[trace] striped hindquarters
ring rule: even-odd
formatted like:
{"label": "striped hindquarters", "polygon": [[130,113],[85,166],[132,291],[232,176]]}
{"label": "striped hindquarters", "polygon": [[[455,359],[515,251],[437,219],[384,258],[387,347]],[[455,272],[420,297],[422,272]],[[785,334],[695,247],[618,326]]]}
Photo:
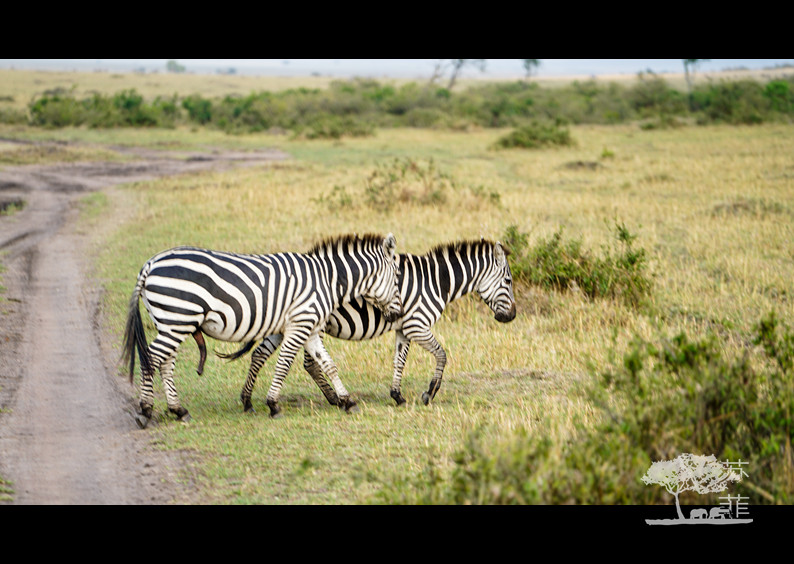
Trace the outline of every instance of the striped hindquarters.
{"label": "striped hindquarters", "polygon": [[161,333],[190,334],[200,329],[209,336],[225,341],[247,341],[281,330],[285,314],[297,299],[304,298],[313,303],[317,300],[316,293],[306,293],[306,287],[317,288],[316,279],[321,275],[313,261],[303,256],[289,253],[270,255],[245,255],[183,247],[166,251],[151,259],[149,271],[143,287],[142,298],[157,328]]}

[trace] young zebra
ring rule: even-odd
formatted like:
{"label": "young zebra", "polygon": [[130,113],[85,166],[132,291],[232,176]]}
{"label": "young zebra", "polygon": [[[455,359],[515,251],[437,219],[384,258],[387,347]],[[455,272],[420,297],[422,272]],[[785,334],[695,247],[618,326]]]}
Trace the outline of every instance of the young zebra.
{"label": "young zebra", "polygon": [[[374,338],[392,330],[396,332],[393,377],[390,394],[398,406],[406,402],[401,393],[401,380],[410,345],[413,341],[432,354],[436,360],[435,372],[427,391],[422,394],[423,404],[428,404],[435,396],[440,387],[446,362],[446,353],[430,330],[441,316],[447,304],[471,292],[477,292],[495,314],[495,320],[505,323],[511,321],[517,316],[511,274],[506,252],[499,242],[481,241],[464,241],[438,246],[423,256],[398,254],[400,276],[399,285],[404,314],[397,320],[387,319],[377,310],[362,300],[352,300],[334,312],[325,327],[325,333],[338,338],[357,341]],[[270,335],[254,351],[248,375],[241,396],[245,409],[251,410],[251,396],[259,370],[282,342],[282,335]],[[324,378],[322,369],[308,351],[304,355],[304,366],[318,385],[330,403],[336,404],[341,400]],[[253,341],[235,353],[220,356],[231,359],[239,358],[254,346]]]}
{"label": "young zebra", "polygon": [[[203,333],[222,341],[243,342],[256,341],[275,333],[284,339],[267,401],[273,418],[281,411],[278,405],[280,390],[300,346],[314,357],[331,380],[339,400],[336,404],[348,411],[355,407],[338,376],[338,371],[320,339],[320,333],[334,310],[355,299],[362,298],[376,307],[386,318],[394,319],[402,313],[399,290],[394,235],[384,237],[376,235],[355,236],[351,235],[322,241],[305,254],[285,253],[265,255],[244,255],[187,247],[180,247],[161,252],[147,261],[140,272],[130,301],[122,355],[129,364],[132,380],[137,347],[141,365],[140,415],[136,418],[140,427],[145,427],[151,418],[153,403],[153,373],[159,368],[164,385],[169,409],[181,421],[189,420],[189,413],[180,403],[173,381],[173,372],[178,346],[192,334],[203,349]],[[141,297],[159,333],[153,342],[147,346],[138,303]]]}

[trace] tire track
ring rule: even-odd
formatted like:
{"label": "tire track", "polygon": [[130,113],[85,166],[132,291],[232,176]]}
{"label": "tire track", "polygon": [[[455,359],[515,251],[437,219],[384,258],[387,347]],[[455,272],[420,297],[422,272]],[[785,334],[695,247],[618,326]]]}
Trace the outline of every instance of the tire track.
{"label": "tire track", "polygon": [[287,157],[283,153],[268,151],[240,154],[192,154],[188,160],[157,158],[137,149],[146,160],[127,163],[77,163],[65,165],[10,167],[0,171],[0,198],[24,199],[25,208],[9,216],[0,216],[0,261],[3,265],[2,282],[6,287],[0,307],[0,477],[10,481],[13,495],[2,503],[27,504],[133,504],[190,502],[192,493],[177,485],[176,474],[185,462],[178,454],[152,450],[146,433],[139,431],[132,418],[132,392],[121,388],[115,376],[116,359],[105,359],[96,322],[100,291],[85,278],[83,237],[75,231],[77,212],[75,202],[82,194],[122,183],[193,171],[255,165]]}

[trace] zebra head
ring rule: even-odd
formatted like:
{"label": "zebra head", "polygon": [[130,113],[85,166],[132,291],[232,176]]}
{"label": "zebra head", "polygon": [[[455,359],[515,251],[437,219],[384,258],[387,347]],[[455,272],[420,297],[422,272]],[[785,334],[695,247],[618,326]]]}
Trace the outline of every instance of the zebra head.
{"label": "zebra head", "polygon": [[375,248],[376,267],[365,286],[362,295],[364,299],[382,311],[384,319],[388,322],[396,321],[404,313],[399,288],[399,271],[398,258],[395,251],[396,247],[396,240],[393,234],[389,233]]}
{"label": "zebra head", "polygon": [[505,323],[512,321],[516,315],[516,305],[513,292],[512,276],[507,258],[509,253],[497,242],[492,246],[493,252],[487,261],[484,273],[476,290],[480,296],[495,314],[495,320]]}

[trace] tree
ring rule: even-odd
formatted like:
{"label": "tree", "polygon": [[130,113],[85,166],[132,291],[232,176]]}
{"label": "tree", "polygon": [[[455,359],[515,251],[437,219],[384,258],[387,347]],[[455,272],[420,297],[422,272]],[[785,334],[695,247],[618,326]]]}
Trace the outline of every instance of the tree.
{"label": "tree", "polygon": [[441,59],[436,65],[430,80],[431,84],[445,74],[448,70],[451,71],[449,82],[447,86],[447,90],[451,90],[455,83],[462,69],[467,66],[474,66],[484,73],[486,66],[486,59]]}
{"label": "tree", "polygon": [[685,453],[670,461],[664,461],[654,462],[642,478],[645,485],[654,484],[662,486],[675,498],[677,515],[680,520],[685,519],[680,507],[679,494],[685,491],[694,491],[700,494],[723,492],[727,487],[729,482],[741,481],[741,474],[737,472],[726,462],[717,461],[714,455],[707,456]]}
{"label": "tree", "polygon": [[532,73],[532,69],[539,67],[540,63],[540,59],[522,59],[522,63],[526,73],[526,79],[529,79]]}
{"label": "tree", "polygon": [[186,70],[184,66],[180,64],[175,60],[169,60],[166,64],[166,70],[169,72],[181,73]]}
{"label": "tree", "polygon": [[[690,109],[692,109],[692,81],[694,77],[694,73],[696,68],[699,63],[704,61],[708,61],[710,59],[682,59],[685,71],[685,78],[687,83],[688,91],[690,102]],[[690,76],[690,66],[692,68],[692,72]]]}

